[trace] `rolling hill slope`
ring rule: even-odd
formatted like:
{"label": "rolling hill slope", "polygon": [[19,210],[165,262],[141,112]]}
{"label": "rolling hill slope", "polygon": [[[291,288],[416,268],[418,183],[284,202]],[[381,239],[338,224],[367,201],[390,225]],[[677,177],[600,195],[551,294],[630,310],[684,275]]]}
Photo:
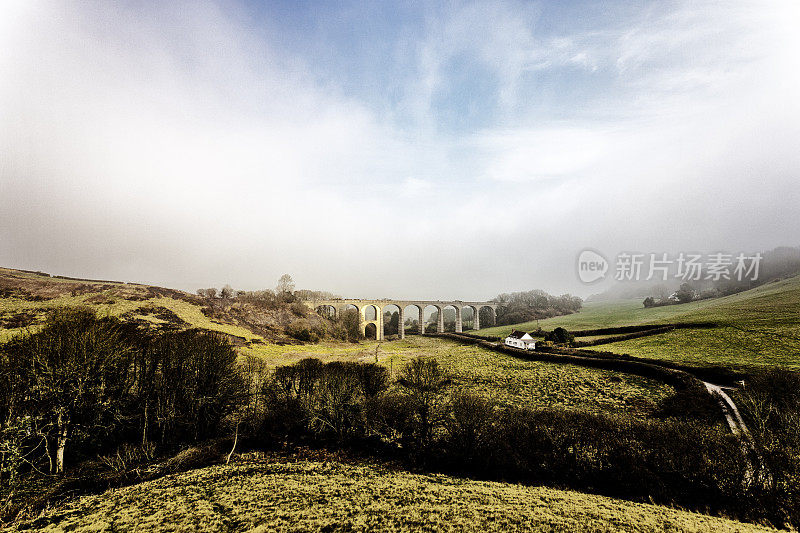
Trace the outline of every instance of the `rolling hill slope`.
{"label": "rolling hill slope", "polygon": [[512,329],[533,330],[538,326],[546,330],[561,326],[569,330],[589,329],[629,325],[680,322],[716,322],[717,328],[677,330],[660,335],[603,345],[603,349],[633,355],[673,360],[698,365],[721,365],[744,369],[766,366],[781,366],[800,369],[800,276],[773,282],[734,295],[671,306],[644,308],[640,300],[590,303],[579,313],[534,322],[484,329],[479,332],[483,335],[507,335]]}
{"label": "rolling hill slope", "polygon": [[28,527],[43,531],[228,531],[476,531],[626,531],[630,532],[669,531],[774,531],[758,526],[664,507],[569,491],[496,482],[474,481],[442,475],[423,475],[391,470],[375,465],[353,465],[336,462],[251,460],[237,464],[213,466],[167,477],[94,496],[82,497],[64,509],[48,512],[30,524],[17,526],[16,531],[25,531]]}
{"label": "rolling hill slope", "polygon": [[123,319],[145,323],[153,327],[192,327],[214,331],[228,335],[237,344],[259,343],[268,340],[291,342],[282,332],[282,328],[269,327],[274,318],[263,312],[256,320],[222,320],[214,316],[204,299],[182,291],[139,284],[110,281],[86,280],[56,276],[43,273],[0,268],[0,343],[28,327],[35,327],[43,321],[48,310],[62,306],[82,306],[94,309],[99,313],[122,317]]}

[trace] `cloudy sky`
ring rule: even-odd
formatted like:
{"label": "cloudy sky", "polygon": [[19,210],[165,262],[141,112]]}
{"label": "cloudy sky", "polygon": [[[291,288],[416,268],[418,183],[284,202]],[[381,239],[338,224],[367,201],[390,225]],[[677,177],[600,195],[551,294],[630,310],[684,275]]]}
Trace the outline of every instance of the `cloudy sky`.
{"label": "cloudy sky", "polygon": [[605,2],[343,2],[121,2],[0,0],[0,265],[85,277],[137,281],[191,290],[228,283],[243,290],[270,287],[287,271],[302,288],[326,289],[348,297],[484,299],[505,291],[537,288],[584,295],[595,291],[578,282],[574,259],[587,246],[610,257],[619,252],[754,251],[800,243],[800,9],[796,0]]}

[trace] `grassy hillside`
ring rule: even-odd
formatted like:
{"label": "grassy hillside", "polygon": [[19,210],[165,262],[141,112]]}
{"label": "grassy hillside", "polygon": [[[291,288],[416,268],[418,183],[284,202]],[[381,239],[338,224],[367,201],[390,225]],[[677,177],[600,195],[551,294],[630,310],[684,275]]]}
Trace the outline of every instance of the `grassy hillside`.
{"label": "grassy hillside", "polygon": [[4,268],[0,268],[0,343],[28,327],[35,327],[42,322],[47,310],[63,306],[83,306],[95,309],[100,313],[160,325],[168,324],[206,329],[241,338],[244,342],[263,341],[262,337],[243,325],[222,322],[208,317],[202,311],[205,304],[201,298],[178,290],[129,283],[70,279]]}
{"label": "grassy hillside", "polygon": [[480,330],[483,335],[506,335],[513,329],[532,330],[539,326],[547,330],[560,326],[572,330],[642,324],[652,324],[672,322],[716,322],[719,328],[698,330],[678,330],[659,335],[604,345],[604,349],[632,355],[673,360],[696,365],[723,365],[745,369],[763,366],[781,366],[800,369],[800,276],[774,282],[735,295],[685,304],[645,309],[640,300],[588,303],[580,313],[540,321]]}
{"label": "grassy hillside", "polygon": [[522,360],[477,346],[461,344],[430,337],[409,336],[405,339],[381,343],[370,341],[355,345],[347,343],[322,343],[315,345],[295,346],[253,345],[242,350],[263,358],[272,366],[293,363],[305,357],[315,357],[325,361],[348,361],[379,362],[396,372],[415,356],[431,356],[453,373],[453,387],[467,390],[507,405],[566,408],[594,412],[623,412],[637,416],[644,416],[653,410],[659,400],[674,392],[673,388],[655,380],[603,370]]}
{"label": "grassy hillside", "polygon": [[48,512],[28,526],[43,531],[196,531],[200,530],[271,531],[418,531],[422,530],[489,531],[527,530],[534,531],[735,531],[744,532],[769,530],[757,526],[663,507],[574,492],[494,482],[475,481],[441,475],[418,475],[371,465],[356,466],[337,462],[288,461],[268,462],[252,458],[239,464],[213,466],[79,499],[64,509]]}

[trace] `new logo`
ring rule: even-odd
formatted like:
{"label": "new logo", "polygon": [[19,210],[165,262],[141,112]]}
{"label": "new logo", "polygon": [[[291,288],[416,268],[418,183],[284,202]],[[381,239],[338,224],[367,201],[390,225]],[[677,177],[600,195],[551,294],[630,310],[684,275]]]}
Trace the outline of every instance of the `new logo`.
{"label": "new logo", "polygon": [[609,268],[609,264],[605,257],[598,253],[592,250],[586,249],[581,252],[578,257],[577,264],[578,275],[581,281],[585,283],[591,283],[604,278]]}

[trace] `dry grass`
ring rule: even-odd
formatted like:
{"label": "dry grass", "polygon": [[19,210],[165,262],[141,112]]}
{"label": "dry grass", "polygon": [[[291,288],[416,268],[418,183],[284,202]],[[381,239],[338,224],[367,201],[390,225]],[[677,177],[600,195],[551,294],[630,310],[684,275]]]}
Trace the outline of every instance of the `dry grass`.
{"label": "dry grass", "polygon": [[[102,315],[118,316],[130,312],[133,317],[156,323],[164,322],[146,314],[136,314],[137,310],[149,307],[165,307],[192,326],[252,340],[264,340],[259,336],[241,326],[216,322],[201,313],[202,303],[191,295],[170,289],[131,284],[99,282],[86,282],[50,277],[8,269],[0,268],[0,290],[5,289],[8,294],[0,299],[0,317],[8,317],[23,312],[35,312],[39,323],[43,321],[47,311],[54,308],[84,306],[92,308]],[[0,343],[25,329],[24,328],[0,328]]]}
{"label": "dry grass", "polygon": [[354,466],[336,462],[288,461],[269,462],[252,457],[238,464],[208,467],[93,496],[83,497],[61,510],[46,513],[30,525],[41,531],[57,532],[116,531],[437,531],[621,531],[638,532],[661,531],[766,531],[770,529],[724,519],[657,506],[568,491],[495,482],[475,481],[441,475],[420,475],[369,465]]}

